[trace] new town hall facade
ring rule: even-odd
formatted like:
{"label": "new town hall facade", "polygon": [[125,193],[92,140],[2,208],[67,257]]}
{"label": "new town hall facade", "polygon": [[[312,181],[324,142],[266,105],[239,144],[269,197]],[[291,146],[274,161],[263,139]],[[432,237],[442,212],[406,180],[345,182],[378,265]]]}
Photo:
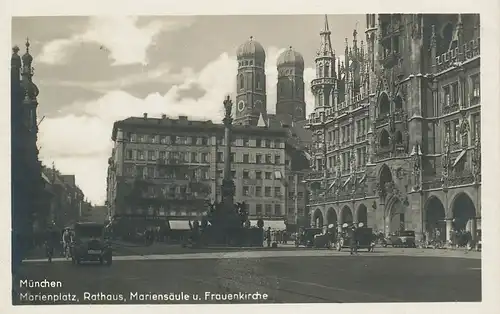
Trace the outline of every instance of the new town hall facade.
{"label": "new town hall facade", "polygon": [[315,60],[317,75],[310,85],[315,96],[315,108],[308,118],[306,126],[313,134],[313,143],[310,148],[312,169],[307,181],[310,192],[309,205],[313,225],[320,226],[335,224],[339,226],[346,222],[363,222],[376,231],[387,233],[403,229],[416,231],[417,237],[433,235],[439,229],[442,237],[450,238],[450,230],[469,230],[474,238],[481,222],[480,77],[480,46],[479,15],[469,14],[367,14],[366,19],[365,42],[359,40],[355,30],[351,44],[346,43],[343,60],[337,59],[331,47],[328,20],[321,34],[322,44]]}

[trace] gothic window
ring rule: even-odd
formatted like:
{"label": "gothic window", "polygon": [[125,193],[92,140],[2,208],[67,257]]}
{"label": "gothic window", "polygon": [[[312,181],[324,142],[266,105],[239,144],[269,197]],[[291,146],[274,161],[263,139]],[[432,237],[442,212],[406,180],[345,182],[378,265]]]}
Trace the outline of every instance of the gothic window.
{"label": "gothic window", "polygon": [[261,78],[260,74],[257,73],[256,76],[256,89],[260,90],[262,88],[261,84],[262,86],[261,82]]}
{"label": "gothic window", "polygon": [[477,113],[472,116],[473,137],[474,139],[480,136],[481,126],[480,113]]}
{"label": "gothic window", "polygon": [[379,115],[382,116],[389,114],[390,110],[390,104],[389,99],[386,93],[382,93],[380,97],[379,104]]}
{"label": "gothic window", "polygon": [[397,144],[401,144],[403,143],[403,139],[402,134],[400,131],[397,131],[395,135],[395,140]]}
{"label": "gothic window", "polygon": [[[470,97],[474,99],[476,99],[480,97],[480,78],[479,74],[477,74],[472,76],[471,77],[471,90]],[[474,105],[478,103],[477,102],[475,102],[470,105]],[[477,100],[472,100],[475,101]]]}
{"label": "gothic window", "polygon": [[445,125],[445,138],[444,136],[445,140],[447,136],[451,135],[451,127],[450,122],[446,122]]}
{"label": "gothic window", "polygon": [[380,147],[385,148],[387,148],[389,145],[389,134],[386,130],[382,130],[380,133],[379,137],[379,141]]}
{"label": "gothic window", "polygon": [[253,66],[253,60],[250,60],[249,63],[250,66]]}
{"label": "gothic window", "polygon": [[400,48],[399,50],[400,45],[399,36],[394,36],[393,39],[392,45],[392,49],[394,53],[399,53]]}
{"label": "gothic window", "polygon": [[401,110],[402,108],[402,99],[399,95],[397,96],[396,97],[394,103],[395,101],[395,109],[397,110]]}
{"label": "gothic window", "polygon": [[453,121],[452,122],[452,132],[453,130],[452,138],[452,142],[454,143],[458,143],[460,136],[459,120],[457,119]]}
{"label": "gothic window", "polygon": [[239,77],[239,89],[244,89],[244,78],[243,74],[240,74]]}
{"label": "gothic window", "polygon": [[453,26],[451,23],[448,23],[443,27],[441,35],[443,41],[442,42],[441,49],[441,53],[447,52],[450,48],[452,42],[453,36],[454,27]]}
{"label": "gothic window", "polygon": [[458,104],[459,100],[459,87],[458,82],[454,83],[453,83],[451,87],[452,87],[452,103],[454,104]]}
{"label": "gothic window", "polygon": [[323,77],[323,66],[321,63],[319,66],[319,76],[317,77]]}
{"label": "gothic window", "polygon": [[324,77],[330,77],[330,68],[328,63],[325,63],[325,70]]}
{"label": "gothic window", "polygon": [[451,103],[451,96],[450,85],[443,87],[443,94],[444,100],[443,98],[444,106],[449,106]]}

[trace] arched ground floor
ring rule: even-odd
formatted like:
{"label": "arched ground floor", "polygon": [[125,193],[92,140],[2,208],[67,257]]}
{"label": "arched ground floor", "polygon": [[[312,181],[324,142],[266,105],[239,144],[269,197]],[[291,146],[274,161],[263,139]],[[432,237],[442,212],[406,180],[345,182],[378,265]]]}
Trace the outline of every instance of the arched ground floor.
{"label": "arched ground floor", "polygon": [[472,186],[451,188],[446,191],[440,189],[429,191],[409,193],[404,199],[392,196],[383,201],[377,197],[318,205],[311,205],[311,225],[315,227],[325,227],[332,224],[339,228],[344,223],[357,223],[362,222],[376,232],[381,232],[388,234],[400,230],[414,230],[419,241],[425,236],[427,240],[433,238],[450,241],[453,231],[469,231],[473,239],[476,239],[478,232],[481,228],[481,212],[480,187]]}

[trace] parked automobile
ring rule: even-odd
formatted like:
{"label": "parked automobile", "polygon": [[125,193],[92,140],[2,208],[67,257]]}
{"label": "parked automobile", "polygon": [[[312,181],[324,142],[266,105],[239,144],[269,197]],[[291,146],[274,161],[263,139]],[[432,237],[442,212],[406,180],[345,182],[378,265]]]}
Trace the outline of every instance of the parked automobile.
{"label": "parked automobile", "polygon": [[[372,228],[366,227],[360,224],[362,226],[358,226],[355,231],[356,240],[358,249],[367,249],[369,252],[373,250],[375,242],[375,239]],[[347,227],[345,227],[344,230],[337,240],[337,244],[336,246],[338,251],[340,251],[344,248],[350,248],[350,241],[347,230],[346,231]]]}
{"label": "parked automobile", "polygon": [[405,230],[403,231],[399,231],[391,233],[386,239],[386,243],[384,247],[388,246],[397,247],[415,248],[416,246],[415,236],[415,232],[410,230]]}
{"label": "parked automobile", "polygon": [[315,235],[322,234],[323,232],[321,228],[307,228],[302,230],[298,235],[297,239],[295,241],[295,246],[297,247],[302,246],[309,247],[313,247],[314,245],[314,241]]}
{"label": "parked automobile", "polygon": [[105,226],[102,224],[90,222],[79,222],[74,225],[74,234],[73,241],[71,245],[71,256],[73,264],[79,264],[85,261],[99,261],[101,264],[112,265],[112,249],[105,232]]}

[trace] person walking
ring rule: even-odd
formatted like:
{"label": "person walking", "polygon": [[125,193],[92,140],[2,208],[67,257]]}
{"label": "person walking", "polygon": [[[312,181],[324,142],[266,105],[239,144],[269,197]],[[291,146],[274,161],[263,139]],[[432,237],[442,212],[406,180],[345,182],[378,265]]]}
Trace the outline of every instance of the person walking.
{"label": "person walking", "polygon": [[350,254],[352,255],[355,254],[353,253],[358,254],[357,249],[357,243],[356,226],[354,225],[350,228],[349,232],[350,250]]}
{"label": "person walking", "polygon": [[271,240],[272,242],[271,235],[271,229],[269,226],[266,232],[266,235],[267,247],[270,247],[271,245]]}

